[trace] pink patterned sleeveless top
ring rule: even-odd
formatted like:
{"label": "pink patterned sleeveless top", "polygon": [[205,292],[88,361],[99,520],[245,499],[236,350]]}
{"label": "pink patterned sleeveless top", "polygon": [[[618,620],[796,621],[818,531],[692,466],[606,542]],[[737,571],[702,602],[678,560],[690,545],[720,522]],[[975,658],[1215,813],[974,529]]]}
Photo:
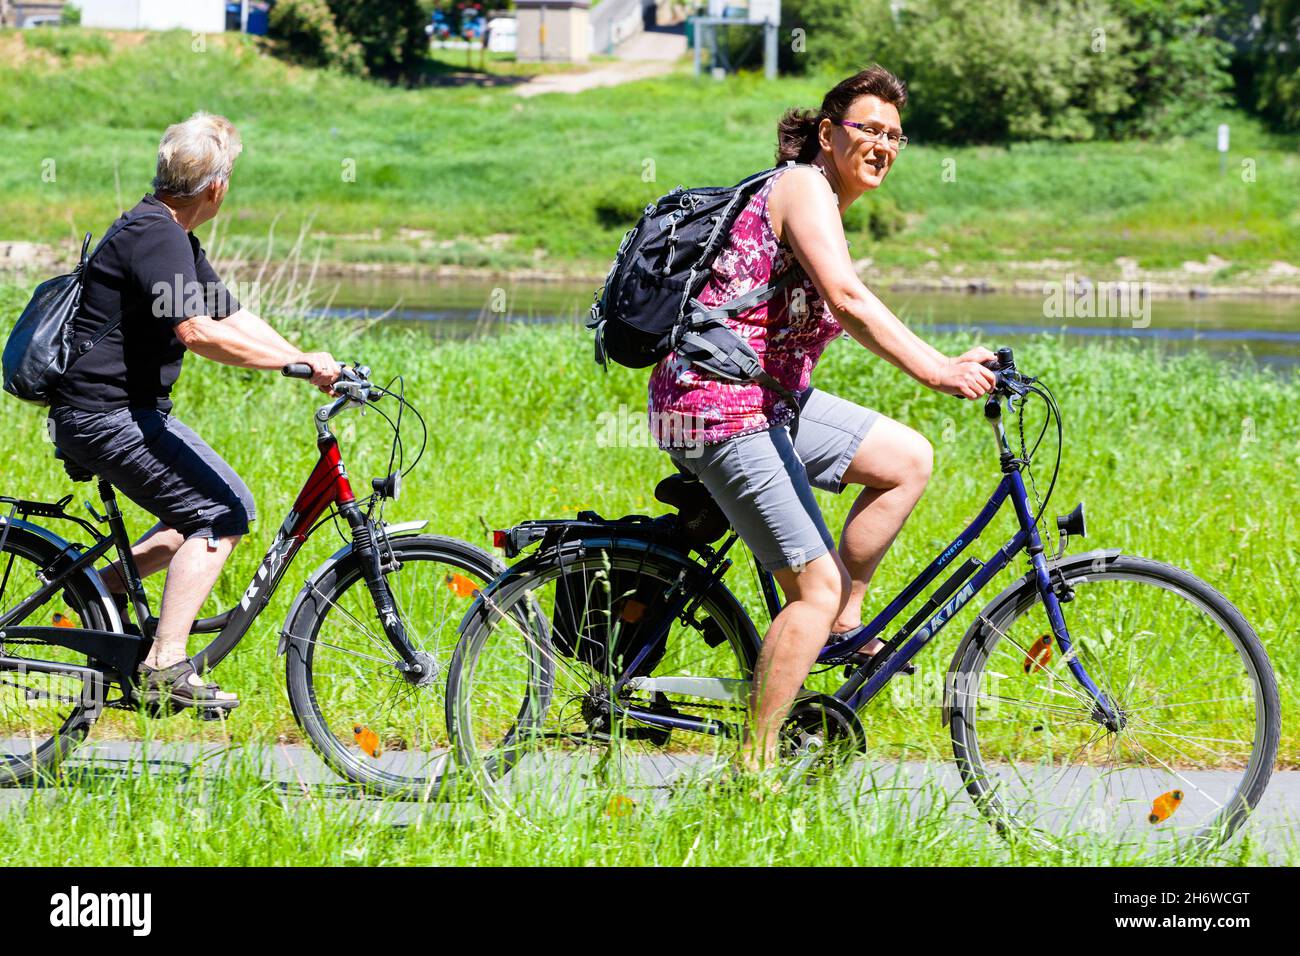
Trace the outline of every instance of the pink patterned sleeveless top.
{"label": "pink patterned sleeveless top", "polygon": [[[715,444],[737,436],[765,430],[789,421],[795,410],[776,391],[756,383],[740,383],[719,379],[670,353],[654,369],[649,380],[649,427],[661,449]],[[726,322],[753,347],[766,371],[796,395],[808,387],[812,370],[826,346],[843,331],[805,274],[767,301]],[[709,278],[697,299],[706,306],[716,306],[744,294],[797,265],[792,251],[777,240],[768,213],[768,196],[784,170],[768,179],[742,210],[732,228],[730,240],[714,261]]]}

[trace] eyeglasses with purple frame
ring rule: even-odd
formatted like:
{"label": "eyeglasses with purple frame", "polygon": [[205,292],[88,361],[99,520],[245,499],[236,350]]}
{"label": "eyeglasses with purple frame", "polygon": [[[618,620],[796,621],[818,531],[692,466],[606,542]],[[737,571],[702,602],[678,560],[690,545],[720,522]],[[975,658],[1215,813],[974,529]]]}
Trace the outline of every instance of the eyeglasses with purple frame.
{"label": "eyeglasses with purple frame", "polygon": [[888,130],[880,129],[872,125],[844,120],[832,120],[836,125],[855,128],[864,133],[869,139],[879,141],[884,137],[890,147],[899,150],[905,148],[908,142],[908,136],[900,134],[892,134]]}

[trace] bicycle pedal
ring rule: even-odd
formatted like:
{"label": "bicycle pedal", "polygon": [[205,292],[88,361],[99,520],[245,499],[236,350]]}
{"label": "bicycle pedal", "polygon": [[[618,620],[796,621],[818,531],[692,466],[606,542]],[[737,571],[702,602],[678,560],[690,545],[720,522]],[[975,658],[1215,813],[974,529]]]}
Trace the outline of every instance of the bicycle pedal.
{"label": "bicycle pedal", "polygon": [[221,720],[229,714],[233,707],[195,707],[190,709],[194,711],[194,715],[195,719],[203,721],[214,721]]}

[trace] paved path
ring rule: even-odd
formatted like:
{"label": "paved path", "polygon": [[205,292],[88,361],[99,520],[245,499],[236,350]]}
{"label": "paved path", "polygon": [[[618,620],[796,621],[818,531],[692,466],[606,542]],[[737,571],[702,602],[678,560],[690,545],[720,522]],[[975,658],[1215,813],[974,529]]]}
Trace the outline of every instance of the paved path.
{"label": "paved path", "polygon": [[[253,760],[263,778],[283,784],[287,798],[294,799],[299,788],[310,787],[314,798],[334,799],[361,817],[404,826],[421,816],[438,818],[456,812],[455,804],[426,805],[358,797],[356,790],[341,781],[308,746],[288,745],[223,752],[212,744],[151,744],[147,755],[142,744],[129,741],[92,741],[80,748],[64,766],[91,767],[96,773],[125,775],[138,772],[140,762],[147,758],[158,771],[186,773],[203,757],[201,773],[220,773],[222,760],[238,761],[243,767]],[[955,768],[949,764],[904,763],[898,764],[862,762],[861,769],[870,786],[893,792],[906,789],[918,810],[933,801],[956,795],[947,812],[971,817],[973,825],[983,826],[965,795]],[[1300,829],[1300,771],[1276,771],[1247,829],[1267,847],[1278,848],[1295,843]],[[668,799],[668,785],[681,774],[696,774],[706,767],[709,758],[687,755],[641,756],[633,772],[637,780],[629,789],[648,799]],[[52,787],[0,788],[0,811],[23,805],[31,799],[52,798],[57,791]],[[576,763],[555,788],[582,787],[583,774]],[[1206,771],[1191,776],[1211,779],[1215,773]]]}
{"label": "paved path", "polygon": [[528,97],[549,93],[577,93],[588,89],[618,85],[672,72],[678,60],[687,52],[685,33],[679,29],[665,28],[641,33],[624,43],[616,54],[618,62],[587,71],[541,74],[514,89],[518,95]]}

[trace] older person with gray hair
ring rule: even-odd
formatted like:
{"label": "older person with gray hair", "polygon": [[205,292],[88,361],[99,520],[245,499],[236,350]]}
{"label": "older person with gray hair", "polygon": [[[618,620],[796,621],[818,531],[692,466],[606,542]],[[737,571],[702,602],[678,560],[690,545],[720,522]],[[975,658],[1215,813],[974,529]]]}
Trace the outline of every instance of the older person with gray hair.
{"label": "older person with gray hair", "polygon": [[[50,411],[53,440],[65,460],[108,481],[159,520],[134,546],[133,555],[143,576],[169,569],[153,644],[141,668],[140,683],[145,701],[228,710],[239,700],[198,675],[185,650],[190,629],[227,559],[255,516],[252,494],[231,467],[194,432],[173,415],[170,396],[187,350],[225,365],[275,371],[292,362],[311,365],[314,385],[329,393],[341,370],[329,353],[303,353],[233,298],[210,264],[192,230],[215,217],[227,193],[234,162],[243,148],[238,133],[226,118],[201,112],[167,129],[159,146],[154,190],[114,223],[90,261],[73,333],[82,353],[61,382]],[[104,581],[124,609],[126,585],[118,563],[105,571]],[[99,336],[120,314],[121,322],[106,335]]]}

